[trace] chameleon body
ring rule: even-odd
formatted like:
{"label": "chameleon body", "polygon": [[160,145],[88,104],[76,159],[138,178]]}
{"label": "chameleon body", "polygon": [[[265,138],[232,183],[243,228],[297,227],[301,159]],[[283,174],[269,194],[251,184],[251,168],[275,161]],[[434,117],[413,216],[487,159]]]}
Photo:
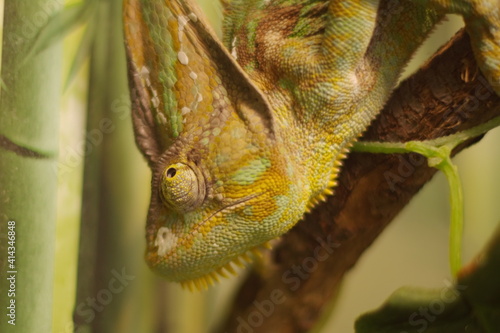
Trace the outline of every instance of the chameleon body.
{"label": "chameleon body", "polygon": [[146,231],[147,246],[146,261],[153,270],[168,279],[202,287],[233,270],[231,264],[247,258],[249,253],[284,233],[300,220],[305,213],[333,192],[336,176],[349,145],[360,135],[383,106],[408,60],[436,24],[449,12],[463,15],[473,42],[473,48],[481,68],[498,92],[500,87],[500,18],[498,1],[386,1],[364,0],[341,1],[311,0],[225,0],[224,45],[219,41],[191,0],[124,0],[125,32],[136,141],[152,170],[152,191]]}

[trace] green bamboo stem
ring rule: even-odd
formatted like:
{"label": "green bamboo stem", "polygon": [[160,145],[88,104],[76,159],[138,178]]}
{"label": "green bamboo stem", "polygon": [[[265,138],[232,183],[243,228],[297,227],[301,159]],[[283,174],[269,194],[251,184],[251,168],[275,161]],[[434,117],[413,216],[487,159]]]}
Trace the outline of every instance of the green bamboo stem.
{"label": "green bamboo stem", "polygon": [[103,156],[103,145],[104,135],[99,122],[105,118],[105,108],[107,97],[107,83],[103,78],[106,72],[108,59],[101,54],[108,52],[107,42],[109,27],[107,23],[109,12],[108,1],[102,1],[98,6],[89,24],[98,27],[94,30],[103,32],[93,36],[93,41],[90,53],[90,60],[86,130],[86,134],[90,139],[86,141],[84,164],[82,203],[78,265],[77,288],[73,319],[75,331],[80,332],[95,332],[95,326],[104,308],[96,297],[100,287],[99,274],[99,261],[104,254],[99,254],[98,247],[101,220],[102,200],[103,193],[101,186],[103,176],[101,167]]}
{"label": "green bamboo stem", "polygon": [[[152,332],[155,312],[150,280],[152,275],[146,272],[143,259],[144,243],[143,235],[147,208],[148,192],[137,185],[150,186],[145,162],[136,149],[132,134],[124,49],[121,16],[122,0],[101,0],[91,22],[98,33],[94,36],[90,58],[89,93],[87,127],[86,134],[95,133],[99,138],[98,142],[89,142],[84,165],[84,183],[77,294],[74,316],[78,332]],[[143,175],[137,175],[138,169]]]}
{"label": "green bamboo stem", "polygon": [[[56,43],[40,54],[35,56],[20,67],[22,60],[38,31],[53,13],[61,8],[61,3],[57,1],[49,2],[42,0],[17,0],[5,2],[1,76],[6,88],[1,93],[0,112],[0,234],[2,238],[0,249],[0,299],[1,309],[0,332],[51,332],[52,318],[52,301],[57,195],[57,172],[59,105],[61,89],[61,63],[62,49],[60,44]],[[15,300],[15,326],[10,324],[7,308]],[[9,246],[15,248],[15,261],[7,261]],[[15,232],[15,243],[7,244],[8,231]],[[11,285],[5,276],[14,277],[15,284]],[[15,228],[9,229],[8,221],[15,221]],[[7,296],[14,285],[14,294]]]}

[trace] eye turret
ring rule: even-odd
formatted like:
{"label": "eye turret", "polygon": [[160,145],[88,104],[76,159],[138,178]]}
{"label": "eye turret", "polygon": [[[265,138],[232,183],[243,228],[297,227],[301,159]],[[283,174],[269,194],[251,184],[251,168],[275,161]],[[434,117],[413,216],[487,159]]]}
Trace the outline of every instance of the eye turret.
{"label": "eye turret", "polygon": [[195,172],[190,166],[182,163],[177,163],[167,166],[162,175],[160,190],[161,198],[165,205],[174,210],[181,213],[189,211],[197,207],[203,202],[205,195],[205,189],[203,177]]}

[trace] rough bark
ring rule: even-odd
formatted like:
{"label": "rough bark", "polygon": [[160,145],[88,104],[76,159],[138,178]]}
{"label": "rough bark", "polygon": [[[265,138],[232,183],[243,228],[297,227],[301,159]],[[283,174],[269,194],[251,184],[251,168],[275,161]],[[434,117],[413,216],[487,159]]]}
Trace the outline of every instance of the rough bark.
{"label": "rough bark", "polygon": [[[344,275],[357,261],[361,255],[426,182],[435,174],[436,170],[428,167],[425,158],[416,154],[394,155],[379,155],[363,153],[351,153],[345,163],[334,195],[316,209],[284,236],[272,252],[264,275],[252,272],[242,286],[235,300],[230,314],[221,332],[283,332],[306,332],[312,328],[336,292]],[[478,125],[500,114],[500,101],[477,68],[466,34],[460,33],[445,46],[418,72],[401,84],[379,116],[364,135],[363,139],[374,141],[389,141],[400,142],[436,138]],[[454,154],[478,140],[474,139],[458,147]]]}

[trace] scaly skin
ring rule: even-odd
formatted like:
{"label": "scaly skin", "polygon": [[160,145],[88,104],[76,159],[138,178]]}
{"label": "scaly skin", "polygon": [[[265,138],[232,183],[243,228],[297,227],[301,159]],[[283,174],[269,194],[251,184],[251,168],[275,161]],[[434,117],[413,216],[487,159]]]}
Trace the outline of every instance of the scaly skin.
{"label": "scaly skin", "polygon": [[134,124],[137,143],[153,171],[151,202],[148,215],[146,260],[151,268],[169,280],[194,283],[199,288],[218,278],[215,272],[225,276],[224,269],[232,271],[231,263],[288,230],[313,206],[332,192],[340,163],[350,143],[359,136],[381,109],[395,85],[401,71],[413,53],[447,11],[463,14],[481,68],[497,91],[500,87],[500,22],[498,1],[410,1],[240,0],[226,1],[224,47],[217,39],[191,0],[125,0],[124,17]]}

